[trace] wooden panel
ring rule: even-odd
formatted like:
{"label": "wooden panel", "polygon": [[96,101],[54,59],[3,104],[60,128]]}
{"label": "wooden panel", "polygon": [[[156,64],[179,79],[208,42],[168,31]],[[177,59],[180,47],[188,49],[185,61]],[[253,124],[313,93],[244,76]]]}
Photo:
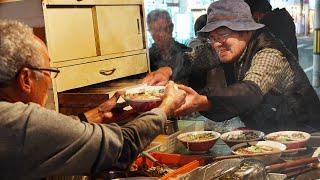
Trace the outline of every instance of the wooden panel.
{"label": "wooden panel", "polygon": [[86,4],[91,3],[92,5],[93,1],[91,0],[47,0],[48,2],[48,4],[63,4],[67,5],[68,4],[73,5]]}
{"label": "wooden panel", "polygon": [[138,54],[140,55],[129,56],[108,60],[100,61],[78,65],[63,67],[59,68],[61,72],[60,73],[55,80],[55,84],[57,92],[60,92],[93,84],[111,80],[132,75],[143,73],[148,71],[148,66],[146,54]]}
{"label": "wooden panel", "polygon": [[110,97],[106,94],[90,93],[60,93],[58,94],[59,104],[59,112],[68,115],[76,115],[80,113],[85,112],[98,106],[107,100]]}
{"label": "wooden panel", "polygon": [[140,5],[133,5],[131,6],[96,6],[96,12],[98,27],[98,31],[100,50],[102,55],[136,50],[143,49],[143,27],[141,22]]}
{"label": "wooden panel", "polygon": [[59,105],[62,107],[96,107],[108,99],[109,99],[109,95],[108,94],[98,93],[59,93],[58,95],[59,101]]}
{"label": "wooden panel", "polygon": [[120,57],[129,56],[140,54],[147,54],[147,50],[145,49],[141,50],[134,51],[121,53],[112,54],[108,55],[98,56],[88,58],[78,59],[66,61],[60,62],[56,62],[51,65],[54,67],[60,67],[69,66],[86,63],[92,62],[99,61],[102,59],[112,59]]}
{"label": "wooden panel", "polygon": [[0,0],[0,3],[6,3],[10,2],[23,1],[21,0]]}
{"label": "wooden panel", "polygon": [[43,27],[33,27],[33,31],[34,35],[35,35],[41,39],[42,41],[46,43],[45,28]]}
{"label": "wooden panel", "polygon": [[46,11],[46,19],[45,17],[49,53],[52,60],[52,62],[56,62],[74,59],[96,56],[96,48],[94,30],[92,15],[92,8],[47,8]]}

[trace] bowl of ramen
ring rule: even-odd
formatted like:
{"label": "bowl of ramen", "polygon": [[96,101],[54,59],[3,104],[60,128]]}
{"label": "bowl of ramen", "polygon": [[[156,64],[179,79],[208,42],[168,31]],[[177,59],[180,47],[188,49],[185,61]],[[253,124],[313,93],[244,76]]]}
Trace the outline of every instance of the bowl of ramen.
{"label": "bowl of ramen", "polygon": [[220,133],[213,131],[192,131],[194,132],[189,132],[178,135],[177,138],[188,150],[192,152],[201,153],[209,151],[214,144],[215,144],[217,140],[220,136]]}
{"label": "bowl of ramen", "polygon": [[233,131],[227,132],[223,134],[222,134],[220,138],[228,145],[230,146],[234,146],[233,145],[245,142],[257,141],[262,139],[263,138],[265,134],[263,132],[255,130],[237,130]]}
{"label": "bowl of ramen", "polygon": [[270,164],[275,162],[278,161],[282,153],[282,152],[286,150],[286,145],[283,144],[278,142],[272,141],[255,141],[251,142],[247,142],[238,144],[231,147],[232,153],[238,155],[255,155],[249,158],[259,159],[260,160],[266,164]]}
{"label": "bowl of ramen", "polygon": [[140,86],[142,87],[137,87],[129,89],[126,90],[124,96],[123,94],[123,99],[135,110],[138,112],[144,112],[152,109],[157,107],[161,104],[165,89],[165,86]]}
{"label": "bowl of ramen", "polygon": [[287,147],[287,149],[294,149],[298,148],[305,147],[308,140],[310,139],[311,135],[308,133],[300,131],[281,131],[277,132],[271,133],[265,136],[265,140],[274,141],[276,141],[285,144]]}

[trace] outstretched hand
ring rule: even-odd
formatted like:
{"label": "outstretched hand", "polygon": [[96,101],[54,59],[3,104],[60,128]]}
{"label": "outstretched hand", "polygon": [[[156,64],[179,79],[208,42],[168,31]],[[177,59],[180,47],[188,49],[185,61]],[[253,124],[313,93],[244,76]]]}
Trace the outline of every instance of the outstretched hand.
{"label": "outstretched hand", "polygon": [[103,103],[98,106],[99,111],[106,114],[107,116],[106,112],[107,113],[111,112],[112,109],[116,107],[117,102],[120,96],[124,94],[126,92],[122,91],[117,91],[112,97],[105,102]]}
{"label": "outstretched hand", "polygon": [[107,123],[116,121],[114,113],[112,111],[116,106],[118,100],[120,96],[124,94],[124,92],[120,91],[118,92],[117,92],[109,99],[105,102],[101,104],[97,107],[84,113],[88,121],[88,122],[99,123]]}
{"label": "outstretched hand", "polygon": [[149,73],[146,77],[142,79],[142,83],[145,83],[149,85],[166,85],[170,78],[172,74],[172,69],[169,67],[162,67],[157,70]]}
{"label": "outstretched hand", "polygon": [[165,92],[162,103],[161,104],[159,107],[163,109],[167,115],[171,115],[175,109],[179,108],[181,105],[185,103],[185,101],[186,93],[182,90],[178,89],[177,85],[172,81],[169,81],[169,82],[166,87]]}
{"label": "outstretched hand", "polygon": [[190,114],[194,112],[198,112],[198,111],[206,109],[208,107],[209,103],[206,97],[206,96],[199,95],[198,93],[191,88],[184,85],[178,85],[178,88],[186,92],[186,94],[185,103],[180,107],[174,111],[174,115],[177,116],[184,116]]}

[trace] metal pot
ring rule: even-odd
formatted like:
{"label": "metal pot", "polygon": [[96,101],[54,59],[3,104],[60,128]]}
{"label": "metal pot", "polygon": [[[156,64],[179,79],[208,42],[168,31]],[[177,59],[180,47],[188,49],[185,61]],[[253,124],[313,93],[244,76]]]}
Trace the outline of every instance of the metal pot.
{"label": "metal pot", "polygon": [[264,166],[265,165],[258,160],[254,159],[245,159],[240,162],[240,165],[236,171],[231,172],[227,173],[220,177],[219,176],[219,180],[232,180],[236,179],[243,180],[268,180],[268,176],[265,170]]}
{"label": "metal pot", "polygon": [[219,180],[237,179],[252,180],[268,180],[270,179],[267,174],[268,172],[272,172],[294,167],[299,166],[304,164],[308,164],[312,163],[319,162],[318,157],[312,157],[310,158],[304,158],[297,160],[276,164],[271,165],[269,166],[265,166],[261,161],[254,159],[245,159],[240,162],[240,166],[237,170],[237,171],[230,173],[228,173],[221,177],[219,177]]}

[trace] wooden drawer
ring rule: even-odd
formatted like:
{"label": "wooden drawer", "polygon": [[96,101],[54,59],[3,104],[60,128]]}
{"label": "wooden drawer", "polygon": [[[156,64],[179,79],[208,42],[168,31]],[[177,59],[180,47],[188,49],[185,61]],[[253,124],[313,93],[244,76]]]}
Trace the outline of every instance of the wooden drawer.
{"label": "wooden drawer", "polygon": [[47,0],[48,4],[66,5],[83,5],[92,4],[94,3],[93,0],[66,0],[68,1],[64,0]]}
{"label": "wooden drawer", "polygon": [[143,73],[148,71],[148,63],[146,54],[140,54],[118,58],[99,61],[77,65],[59,68],[60,72],[61,71],[55,80],[56,91],[60,92],[81,87],[111,80],[124,77],[133,75]]}

